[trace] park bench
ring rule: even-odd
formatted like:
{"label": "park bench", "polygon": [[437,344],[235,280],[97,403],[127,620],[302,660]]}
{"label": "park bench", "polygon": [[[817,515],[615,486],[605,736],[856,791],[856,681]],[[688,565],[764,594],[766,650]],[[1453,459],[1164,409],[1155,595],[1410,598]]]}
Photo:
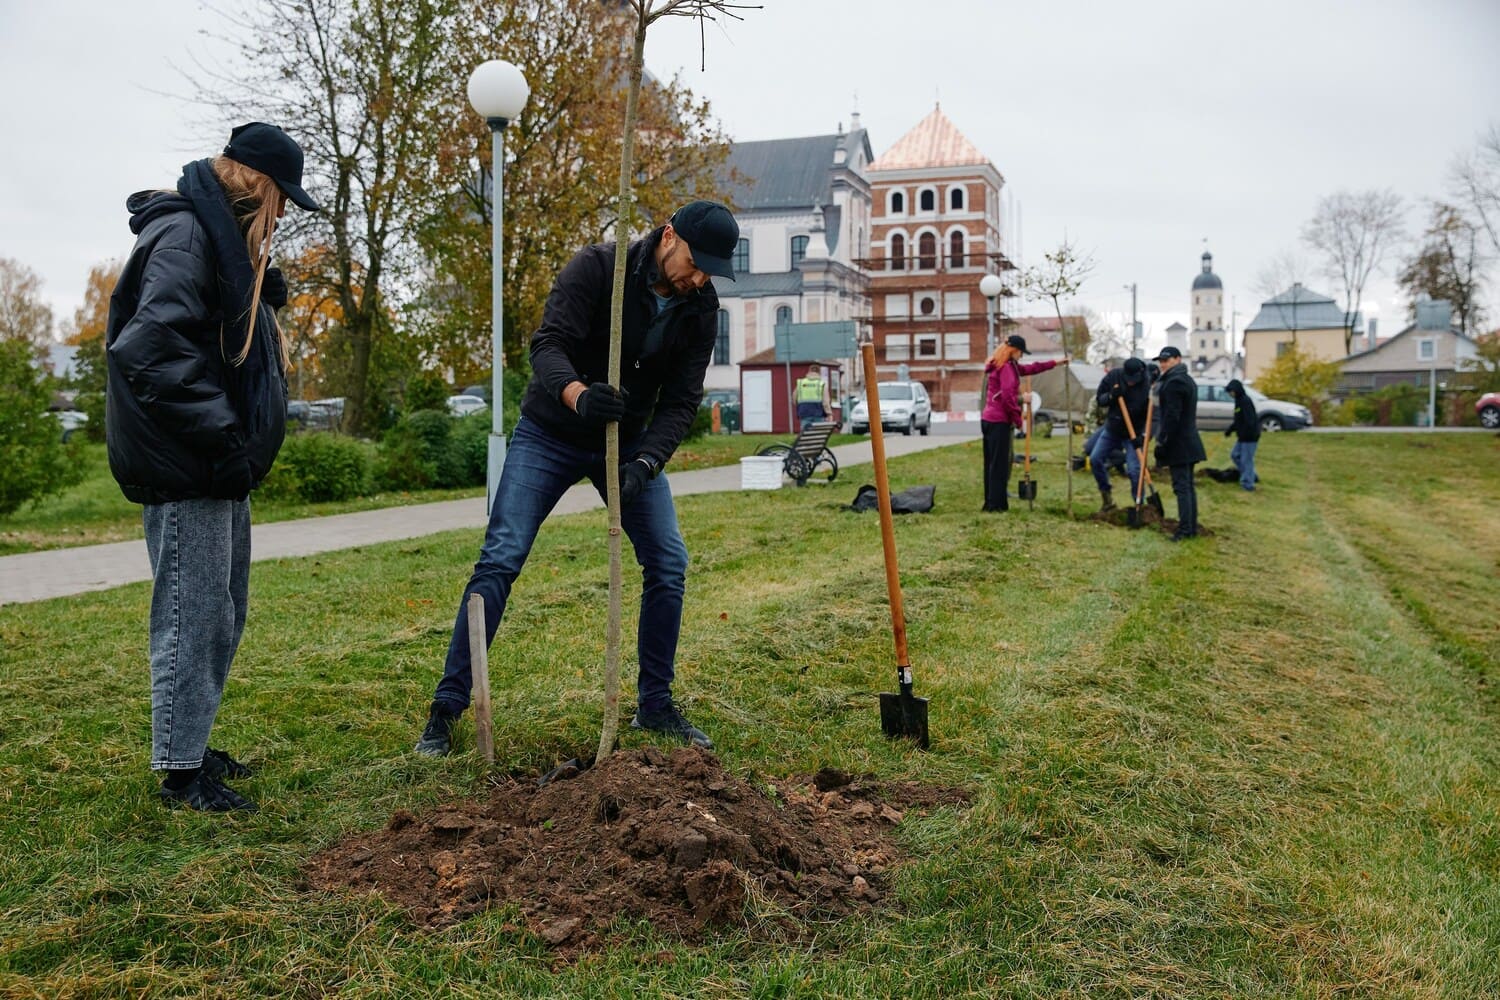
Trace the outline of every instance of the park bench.
{"label": "park bench", "polygon": [[818,421],[810,424],[790,443],[777,443],[764,446],[755,453],[760,456],[775,456],[783,458],[783,472],[801,488],[821,469],[826,470],[826,482],[832,482],[838,475],[838,462],[832,451],[827,446],[827,441],[839,425],[832,421]]}

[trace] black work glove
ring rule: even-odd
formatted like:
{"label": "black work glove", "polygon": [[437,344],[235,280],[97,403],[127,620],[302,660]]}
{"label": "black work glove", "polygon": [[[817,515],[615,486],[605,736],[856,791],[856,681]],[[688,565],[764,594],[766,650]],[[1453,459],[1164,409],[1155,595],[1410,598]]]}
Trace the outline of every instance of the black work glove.
{"label": "black work glove", "polygon": [[1145,439],[1144,435],[1138,435],[1132,442],[1132,447],[1137,450],[1144,449]]}
{"label": "black work glove", "polygon": [[1109,387],[1109,397],[1112,402],[1123,397],[1123,387],[1118,384],[1114,384]]}
{"label": "black work glove", "polygon": [[281,269],[273,267],[268,267],[264,276],[261,292],[261,299],[275,309],[282,309],[288,302],[288,286]]}
{"label": "black work glove", "polygon": [[241,501],[247,497],[252,485],[252,474],[248,456],[243,447],[232,451],[216,460],[212,466],[209,496],[215,499]]}
{"label": "black work glove", "polygon": [[1229,437],[1233,432],[1233,428],[1229,428],[1224,431],[1224,436]]}
{"label": "black work glove", "polygon": [[652,467],[644,460],[637,458],[622,464],[619,471],[620,491],[620,501],[622,509],[630,504],[637,498],[654,475]]}
{"label": "black work glove", "polygon": [[606,382],[594,382],[576,398],[575,405],[576,412],[585,423],[592,427],[603,428],[606,424],[621,421],[625,411],[625,393]]}

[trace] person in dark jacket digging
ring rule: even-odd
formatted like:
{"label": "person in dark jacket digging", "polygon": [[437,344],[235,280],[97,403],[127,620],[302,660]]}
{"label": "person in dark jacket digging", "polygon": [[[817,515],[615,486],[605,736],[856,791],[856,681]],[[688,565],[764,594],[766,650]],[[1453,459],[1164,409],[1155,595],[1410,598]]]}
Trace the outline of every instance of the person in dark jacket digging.
{"label": "person in dark jacket digging", "polygon": [[279,270],[268,266],[270,241],[289,199],[306,211],[319,208],[301,187],[303,151],[276,126],[255,122],[235,128],[222,155],[186,164],[175,191],[144,191],[126,200],[137,241],[112,295],[105,339],[107,375],[106,438],[110,467],[126,498],[141,505],[153,583],[150,617],[152,769],[167,772],[159,794],[166,803],[207,811],[253,810],[255,805],[222,782],[250,776],[248,767],[207,744],[246,619],[250,552],[250,492],[269,471],[285,436],[287,351],[274,314],[288,296]]}
{"label": "person in dark jacket digging", "polygon": [[[1102,499],[1101,512],[1115,509],[1109,477],[1110,456],[1123,447],[1132,500],[1138,490],[1140,471],[1139,449],[1144,445],[1146,413],[1150,390],[1145,362],[1138,358],[1128,358],[1122,366],[1111,370],[1101,381],[1096,394],[1097,403],[1106,413],[1089,455],[1090,464]],[[1134,435],[1130,434],[1120,410],[1120,400],[1125,401]]]}
{"label": "person in dark jacket digging", "polygon": [[1237,435],[1237,440],[1231,450],[1231,461],[1238,472],[1240,486],[1247,491],[1254,491],[1258,480],[1255,468],[1255,457],[1261,432],[1258,415],[1253,401],[1241,382],[1236,379],[1229,382],[1226,387],[1235,404],[1233,421],[1224,436]]}
{"label": "person in dark jacket digging", "polygon": [[1159,363],[1162,374],[1157,386],[1158,398],[1157,409],[1161,416],[1154,453],[1158,464],[1168,466],[1178,509],[1178,526],[1171,538],[1175,541],[1196,537],[1198,533],[1197,504],[1192,465],[1207,458],[1196,425],[1196,384],[1188,372],[1177,347],[1167,346],[1162,349],[1155,360]]}
{"label": "person in dark jacket digging", "polygon": [[709,276],[733,279],[732,259],[740,228],[726,207],[696,200],[680,208],[667,223],[627,247],[620,387],[607,381],[615,244],[592,245],[579,252],[556,277],[530,348],[533,372],[500,478],[483,547],[460,604],[445,663],[416,752],[437,756],[450,753],[454,724],[470,701],[472,684],[467,609],[470,593],[484,597],[486,644],[493,641],[511,591],[545,518],[572,484],[587,476],[603,498],[606,492],[605,427],[618,421],[623,462],[619,474],[622,527],[632,542],[643,576],[639,621],[637,711],[631,725],[711,750],[712,741],[685,718],[671,697],[688,559],[664,468],[690,428],[702,397],[704,376],[716,339],[718,299]]}

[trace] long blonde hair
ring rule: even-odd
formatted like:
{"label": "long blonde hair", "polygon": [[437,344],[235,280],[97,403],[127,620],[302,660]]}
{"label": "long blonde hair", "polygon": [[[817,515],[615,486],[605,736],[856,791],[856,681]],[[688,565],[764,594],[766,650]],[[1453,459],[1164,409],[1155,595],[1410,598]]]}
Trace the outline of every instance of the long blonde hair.
{"label": "long blonde hair", "polygon": [[[232,363],[239,366],[247,358],[253,343],[261,292],[270,257],[270,241],[275,230],[285,197],[271,177],[220,154],[212,160],[212,168],[226,190],[234,217],[245,233],[248,253],[256,275],[244,344]],[[289,348],[280,330],[273,310],[270,323],[277,334],[279,356],[284,370],[290,370]]]}

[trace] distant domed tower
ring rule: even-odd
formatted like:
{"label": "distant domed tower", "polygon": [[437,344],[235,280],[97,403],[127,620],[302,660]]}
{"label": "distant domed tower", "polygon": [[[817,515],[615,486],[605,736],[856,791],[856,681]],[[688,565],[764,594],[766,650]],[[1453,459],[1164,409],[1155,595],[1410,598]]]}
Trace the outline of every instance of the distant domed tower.
{"label": "distant domed tower", "polygon": [[1223,283],[1213,271],[1213,257],[1207,250],[1201,256],[1202,268],[1192,285],[1191,323],[1192,327],[1185,355],[1197,362],[1196,369],[1200,371],[1218,359],[1228,357],[1232,350],[1228,341],[1229,335],[1223,324]]}

